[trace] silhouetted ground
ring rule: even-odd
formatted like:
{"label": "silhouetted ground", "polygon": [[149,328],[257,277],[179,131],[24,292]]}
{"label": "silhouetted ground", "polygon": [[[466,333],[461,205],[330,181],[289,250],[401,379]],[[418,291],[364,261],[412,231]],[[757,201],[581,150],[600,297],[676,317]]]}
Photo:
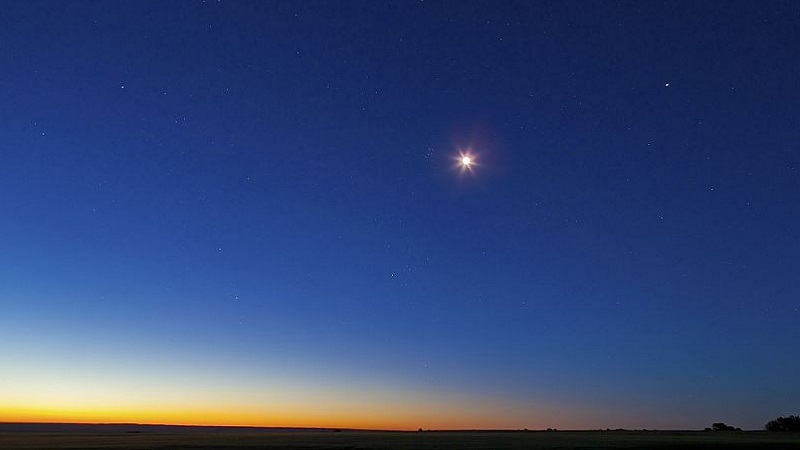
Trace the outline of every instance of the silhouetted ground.
{"label": "silhouetted ground", "polygon": [[479,450],[528,449],[532,450],[609,449],[698,449],[711,450],[800,449],[800,433],[734,432],[645,432],[641,431],[527,432],[396,432],[301,430],[200,428],[182,427],[146,428],[135,426],[115,425],[110,428],[72,429],[68,431],[36,431],[0,426],[0,449],[113,449],[136,450],[302,450],[343,449],[376,450],[446,449]]}

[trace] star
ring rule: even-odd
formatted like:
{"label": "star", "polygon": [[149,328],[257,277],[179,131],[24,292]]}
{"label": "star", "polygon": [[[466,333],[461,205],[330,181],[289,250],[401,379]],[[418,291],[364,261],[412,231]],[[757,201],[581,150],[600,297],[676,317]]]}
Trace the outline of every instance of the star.
{"label": "star", "polygon": [[456,166],[461,172],[471,172],[478,166],[476,156],[472,153],[468,151],[461,151],[455,156]]}

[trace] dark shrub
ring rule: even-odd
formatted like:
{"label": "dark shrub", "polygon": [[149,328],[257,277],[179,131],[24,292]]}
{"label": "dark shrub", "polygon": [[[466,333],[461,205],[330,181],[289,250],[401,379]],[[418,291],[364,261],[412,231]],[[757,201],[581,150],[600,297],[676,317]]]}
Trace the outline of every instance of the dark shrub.
{"label": "dark shrub", "polygon": [[715,431],[741,431],[741,429],[738,429],[734,427],[721,422],[717,422],[719,423],[713,423],[712,426],[712,430]]}
{"label": "dark shrub", "polygon": [[779,417],[776,419],[769,421],[765,426],[766,431],[789,431],[800,432],[800,416],[795,415],[791,415],[787,417]]}

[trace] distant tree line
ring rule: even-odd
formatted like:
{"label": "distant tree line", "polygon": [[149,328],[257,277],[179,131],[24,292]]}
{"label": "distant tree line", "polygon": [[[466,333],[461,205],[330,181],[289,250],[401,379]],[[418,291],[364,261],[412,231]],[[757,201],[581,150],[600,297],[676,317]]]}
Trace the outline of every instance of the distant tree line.
{"label": "distant tree line", "polygon": [[722,422],[712,423],[712,427],[708,428],[705,428],[705,431],[742,431],[741,428],[730,426]]}
{"label": "distant tree line", "polygon": [[[779,417],[766,423],[764,429],[771,432],[800,432],[800,415],[790,415],[786,417]],[[741,428],[728,425],[723,422],[716,422],[710,427],[706,427],[704,431],[742,431]],[[621,428],[614,430],[608,428],[604,431],[629,431]],[[543,431],[554,432],[559,430],[553,428],[548,428]],[[420,428],[419,427],[418,432],[431,431]],[[526,427],[519,431],[529,431]],[[640,431],[648,431],[644,429]],[[333,430],[337,431],[341,430]]]}
{"label": "distant tree line", "polygon": [[798,432],[800,432],[800,416],[796,415],[791,415],[787,417],[779,417],[766,423],[764,428],[768,431]]}
{"label": "distant tree line", "polygon": [[[779,417],[766,423],[764,427],[765,431],[778,432],[800,432],[800,416],[796,415],[790,415],[786,417]],[[709,427],[705,428],[705,431],[742,431],[741,428],[731,426],[722,422],[718,422]]]}

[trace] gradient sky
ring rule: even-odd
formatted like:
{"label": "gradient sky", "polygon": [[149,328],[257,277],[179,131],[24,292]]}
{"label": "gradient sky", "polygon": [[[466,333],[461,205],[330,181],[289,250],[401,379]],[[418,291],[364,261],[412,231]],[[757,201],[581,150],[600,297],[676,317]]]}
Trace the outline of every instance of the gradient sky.
{"label": "gradient sky", "polygon": [[[0,3],[0,421],[85,421],[389,428],[701,428],[717,421],[755,429],[777,416],[798,412],[800,394],[800,108],[800,3],[791,1],[548,2],[445,1],[19,1]],[[463,151],[476,157],[472,172],[459,171],[454,158]]]}

